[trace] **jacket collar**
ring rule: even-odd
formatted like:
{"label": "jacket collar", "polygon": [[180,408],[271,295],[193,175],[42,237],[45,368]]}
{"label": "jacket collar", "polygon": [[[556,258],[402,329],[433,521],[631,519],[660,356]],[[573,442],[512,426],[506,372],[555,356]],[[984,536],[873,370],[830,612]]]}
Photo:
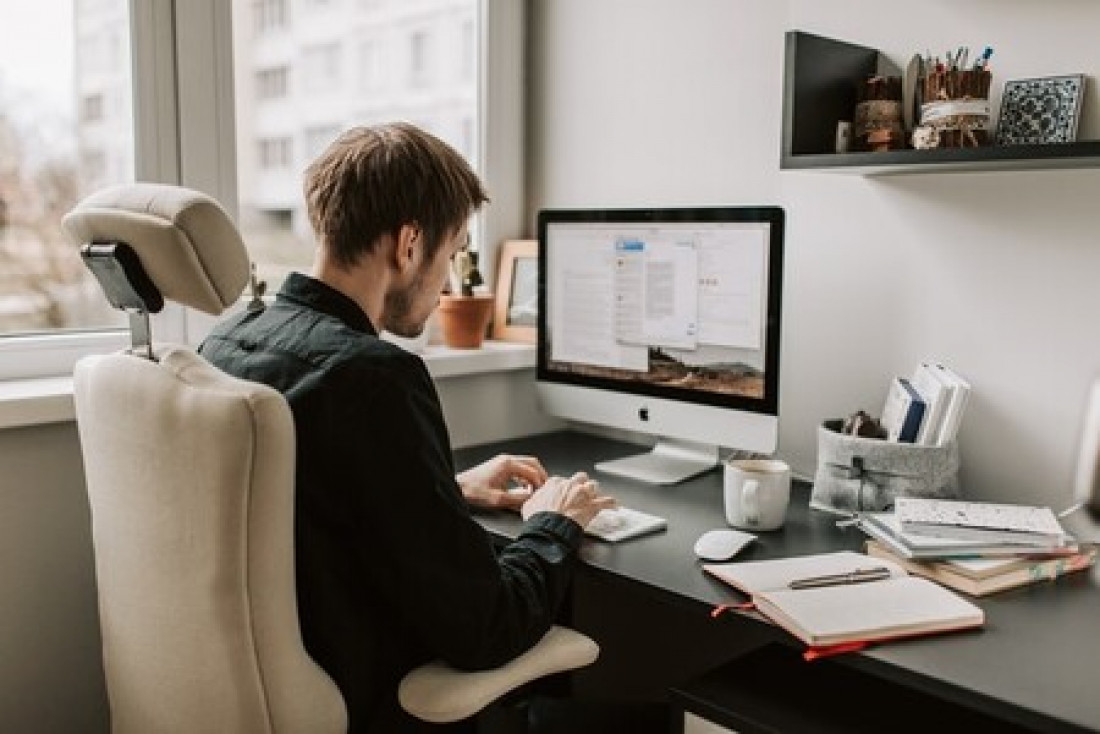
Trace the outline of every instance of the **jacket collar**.
{"label": "jacket collar", "polygon": [[377,331],[359,305],[349,297],[321,281],[297,272],[291,272],[285,280],[277,297],[303,305],[320,312],[333,316],[354,330],[377,336]]}

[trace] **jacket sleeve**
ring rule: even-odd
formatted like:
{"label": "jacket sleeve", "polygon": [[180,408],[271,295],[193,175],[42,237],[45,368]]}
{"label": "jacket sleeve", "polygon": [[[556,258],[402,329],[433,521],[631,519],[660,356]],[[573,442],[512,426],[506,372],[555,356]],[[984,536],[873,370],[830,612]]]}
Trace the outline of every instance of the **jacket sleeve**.
{"label": "jacket sleeve", "polygon": [[353,507],[362,542],[356,547],[373,588],[391,597],[383,601],[394,608],[428,653],[462,669],[482,669],[500,665],[532,646],[552,624],[565,597],[582,533],[577,523],[557,513],[539,513],[526,522],[519,537],[498,554],[485,530],[473,519],[455,479],[449,441],[434,386],[419,360],[414,363],[357,392],[362,398],[347,402],[344,424],[362,428],[342,435],[339,450],[353,466],[370,445],[370,464],[362,466],[363,487]]}

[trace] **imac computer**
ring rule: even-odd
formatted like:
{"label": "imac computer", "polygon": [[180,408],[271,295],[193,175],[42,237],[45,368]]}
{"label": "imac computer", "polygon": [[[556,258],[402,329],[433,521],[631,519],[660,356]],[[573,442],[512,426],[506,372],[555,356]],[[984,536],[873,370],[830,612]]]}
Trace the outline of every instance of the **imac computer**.
{"label": "imac computer", "polygon": [[674,484],[717,465],[720,447],[767,453],[775,452],[778,432],[779,363],[784,217],[779,207],[710,207],[631,210],[543,210],[538,215],[539,283],[537,390],[542,409],[557,417],[646,434],[658,439],[651,452],[597,464],[596,470],[656,484]]}

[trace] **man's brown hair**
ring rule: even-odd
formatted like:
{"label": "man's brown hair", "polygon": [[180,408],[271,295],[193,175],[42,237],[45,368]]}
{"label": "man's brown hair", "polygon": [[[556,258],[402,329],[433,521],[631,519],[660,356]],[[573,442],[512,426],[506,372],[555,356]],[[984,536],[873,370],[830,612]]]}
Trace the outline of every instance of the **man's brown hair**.
{"label": "man's brown hair", "polygon": [[456,231],[469,216],[488,200],[480,180],[460,154],[440,139],[410,124],[401,122],[383,125],[357,127],[344,132],[306,169],[304,184],[305,200],[310,223],[321,244],[327,248],[340,265],[352,266],[386,234],[396,236],[404,224],[418,225],[424,237],[425,256],[433,257],[446,236]]}

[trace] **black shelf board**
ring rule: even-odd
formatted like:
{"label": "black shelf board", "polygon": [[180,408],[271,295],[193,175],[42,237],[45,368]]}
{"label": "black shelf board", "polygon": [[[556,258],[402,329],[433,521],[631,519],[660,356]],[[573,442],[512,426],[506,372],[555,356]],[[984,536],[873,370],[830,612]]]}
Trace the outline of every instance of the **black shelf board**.
{"label": "black shelf board", "polygon": [[1046,170],[1077,168],[1100,168],[1100,141],[1036,145],[990,146],[975,148],[949,148],[926,150],[904,150],[881,152],[862,152],[838,154],[813,154],[783,155],[781,169],[867,175],[917,174],[961,171]]}

